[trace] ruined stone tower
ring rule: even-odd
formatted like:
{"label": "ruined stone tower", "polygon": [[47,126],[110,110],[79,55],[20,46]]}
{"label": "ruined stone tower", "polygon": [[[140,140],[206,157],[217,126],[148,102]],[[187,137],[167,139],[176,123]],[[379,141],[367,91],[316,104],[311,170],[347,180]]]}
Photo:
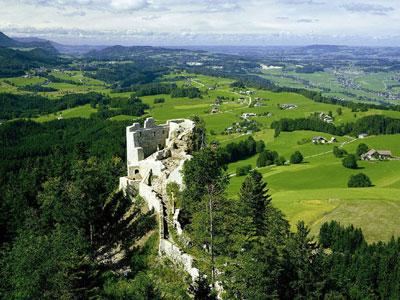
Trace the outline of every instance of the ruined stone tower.
{"label": "ruined stone tower", "polygon": [[133,186],[138,192],[138,193],[146,202],[149,209],[153,209],[159,216],[159,227],[160,236],[159,253],[166,256],[174,262],[179,264],[189,273],[193,280],[196,280],[199,275],[199,270],[193,266],[193,258],[179,249],[174,242],[169,234],[170,229],[176,230],[178,235],[182,235],[182,230],[178,220],[179,210],[174,208],[172,212],[167,212],[167,203],[168,199],[166,191],[167,183],[175,182],[182,189],[182,176],[181,172],[184,162],[191,158],[190,154],[193,143],[193,133],[195,126],[194,122],[186,119],[170,120],[165,124],[160,125],[156,125],[153,118],[147,118],[142,128],[138,122],[126,128],[127,148],[127,176],[120,177],[120,189],[127,191]]}

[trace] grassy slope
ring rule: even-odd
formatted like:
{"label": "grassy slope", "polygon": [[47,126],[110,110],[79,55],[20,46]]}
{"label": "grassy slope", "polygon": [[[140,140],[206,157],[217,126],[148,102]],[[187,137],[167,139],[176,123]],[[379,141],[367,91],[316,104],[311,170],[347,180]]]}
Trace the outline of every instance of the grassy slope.
{"label": "grassy slope", "polygon": [[45,122],[57,119],[60,115],[65,119],[71,118],[75,118],[79,117],[84,118],[89,118],[91,114],[96,112],[98,110],[96,109],[91,107],[88,103],[87,105],[80,106],[58,112],[57,114],[51,114],[42,116],[34,119],[35,120],[39,122]]}
{"label": "grassy slope", "polygon": [[[370,162],[359,162],[360,169],[356,170],[345,169],[341,164],[341,160],[336,158],[330,153],[325,153],[331,150],[332,146],[317,146],[309,144],[297,146],[306,156],[315,155],[314,151],[320,151],[321,155],[312,156],[305,159],[305,164],[276,167],[267,167],[259,169],[269,186],[273,199],[273,204],[284,212],[293,226],[299,220],[305,220],[311,227],[313,234],[317,234],[320,225],[325,221],[335,219],[346,224],[353,224],[362,228],[368,240],[373,241],[382,239],[387,240],[393,235],[400,236],[400,220],[397,216],[400,211],[400,178],[398,170],[400,169],[400,161]],[[360,142],[364,142],[372,147],[380,149],[391,149],[395,155],[400,155],[400,135],[372,137],[345,145],[346,150],[352,153]],[[362,172],[368,175],[375,186],[370,188],[362,189],[347,189],[347,181],[349,176],[358,172]],[[268,148],[280,151],[280,153],[287,153],[295,144],[296,140],[290,141],[291,133],[278,137],[276,143],[272,142]],[[228,193],[232,196],[236,196],[244,177],[232,177]],[[254,164],[256,157],[245,160],[231,165]],[[300,136],[308,133],[295,132]],[[234,167],[230,166],[229,171],[235,171]],[[287,145],[287,149],[280,145]]]}
{"label": "grassy slope", "polygon": [[[271,190],[274,204],[286,214],[292,225],[302,218],[311,226],[313,234],[317,233],[319,227],[322,222],[332,219],[362,227],[367,237],[371,241],[388,238],[393,234],[400,236],[400,221],[396,217],[400,212],[400,178],[397,174],[400,167],[400,161],[359,164],[363,169],[355,171],[344,169],[339,161],[330,153],[332,145],[313,145],[309,143],[299,145],[298,141],[322,134],[328,139],[331,135],[308,131],[301,131],[281,134],[278,138],[274,138],[273,130],[268,129],[271,122],[284,117],[291,118],[306,117],[316,111],[333,112],[336,124],[352,121],[363,116],[373,114],[383,114],[400,118],[400,112],[382,111],[371,111],[355,114],[343,107],[343,116],[336,115],[337,106],[313,102],[297,94],[285,93],[278,94],[266,91],[257,91],[253,97],[265,98],[264,106],[249,108],[247,104],[238,102],[239,95],[231,91],[229,85],[233,80],[191,75],[197,78],[191,83],[204,91],[211,85],[218,84],[217,89],[209,91],[202,99],[172,98],[168,95],[140,97],[151,107],[147,114],[156,118],[159,123],[169,119],[188,117],[195,114],[199,115],[206,121],[208,132],[213,131],[217,134],[208,138],[219,140],[223,145],[232,141],[238,141],[248,136],[239,134],[229,135],[219,135],[225,128],[240,120],[240,115],[244,112],[272,112],[272,117],[256,117],[255,119],[262,124],[263,131],[252,134],[256,140],[261,139],[265,141],[268,149],[276,150],[288,159],[295,150],[300,150],[306,158],[306,163],[294,166],[268,167],[260,169]],[[129,97],[131,93],[112,93],[100,82],[92,81],[78,72],[69,74],[54,73],[53,75],[70,80],[84,81],[85,85],[58,84],[59,92],[46,94],[53,97],[71,91],[85,91],[91,89],[109,94],[113,97]],[[374,148],[391,150],[395,155],[400,155],[400,135],[371,137],[361,141]],[[346,187],[348,176],[359,171],[366,173],[376,186],[366,189],[350,189]],[[89,105],[62,111],[63,118],[88,117],[96,110]],[[232,177],[228,192],[232,197],[236,196],[244,177]],[[208,113],[217,95],[230,98],[220,106],[220,113],[214,114]],[[248,164],[255,166],[255,157],[229,165],[228,172],[234,173],[237,166]],[[278,105],[284,103],[293,103],[298,105],[297,109],[284,111],[279,109]],[[349,152],[353,153],[360,140],[343,146]],[[38,121],[47,121],[57,118],[58,113],[37,118]],[[133,116],[115,116],[116,120],[134,120]],[[17,77],[14,81],[16,85],[26,85],[25,81]],[[339,145],[352,139],[346,137],[338,137]],[[12,85],[2,84],[0,90],[15,89]],[[165,98],[165,103],[154,104],[154,98]],[[185,83],[180,80],[179,85]],[[231,101],[232,96],[236,101]]]}

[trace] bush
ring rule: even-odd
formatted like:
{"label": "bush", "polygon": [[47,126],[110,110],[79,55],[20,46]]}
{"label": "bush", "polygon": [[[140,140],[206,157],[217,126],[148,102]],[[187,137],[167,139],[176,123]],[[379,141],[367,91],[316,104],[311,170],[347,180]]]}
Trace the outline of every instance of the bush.
{"label": "bush", "polygon": [[351,154],[350,154],[343,158],[342,163],[343,166],[350,169],[357,169],[358,167],[357,163],[357,159],[355,155]]}
{"label": "bush", "polygon": [[260,140],[259,139],[256,143],[256,152],[259,153],[260,153],[265,150],[265,145],[264,141]]}
{"label": "bush", "polygon": [[163,103],[165,102],[165,99],[163,98],[155,98],[154,100],[154,104]]}
{"label": "bush", "polygon": [[297,151],[292,154],[290,159],[290,163],[295,164],[301,164],[299,163],[303,162],[304,157],[303,156],[301,153],[302,152]]}
{"label": "bush", "polygon": [[360,156],[368,152],[369,148],[368,145],[367,145],[363,143],[360,144],[359,144],[357,148],[356,153],[358,157],[362,157]]}
{"label": "bush", "polygon": [[372,185],[370,178],[366,175],[362,173],[358,173],[360,174],[352,175],[350,177],[348,183],[348,187],[371,187]]}
{"label": "bush", "polygon": [[275,164],[278,166],[284,165],[286,161],[285,157],[281,156],[279,158],[275,160]]}
{"label": "bush", "polygon": [[256,166],[259,167],[263,167],[268,166],[274,164],[279,157],[278,153],[275,151],[265,150],[260,153],[258,159],[257,157]]}
{"label": "bush", "polygon": [[248,174],[251,170],[252,169],[251,165],[244,165],[246,166],[237,167],[236,172],[236,176],[244,176]]}
{"label": "bush", "polygon": [[347,151],[338,147],[339,146],[334,146],[333,149],[333,153],[335,157],[341,158],[345,156],[346,154],[347,156]]}

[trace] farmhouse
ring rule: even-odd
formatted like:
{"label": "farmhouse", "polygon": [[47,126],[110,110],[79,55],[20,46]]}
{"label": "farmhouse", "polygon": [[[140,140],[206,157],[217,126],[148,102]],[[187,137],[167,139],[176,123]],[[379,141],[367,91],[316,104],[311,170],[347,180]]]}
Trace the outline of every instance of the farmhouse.
{"label": "farmhouse", "polygon": [[358,136],[359,139],[362,139],[367,137],[369,135],[366,133],[360,133]]}
{"label": "farmhouse", "polygon": [[288,110],[297,108],[297,105],[293,104],[282,104],[281,103],[280,108],[284,110]]}
{"label": "farmhouse", "polygon": [[375,160],[387,160],[393,158],[391,151],[387,150],[379,150],[371,149],[366,153],[361,155],[361,159],[366,161]]}
{"label": "farmhouse", "polygon": [[317,144],[324,144],[328,143],[328,140],[321,136],[317,136],[312,138],[312,143]]}
{"label": "farmhouse", "polygon": [[242,119],[248,119],[249,117],[253,117],[257,116],[256,113],[243,113],[241,116]]}
{"label": "farmhouse", "polygon": [[211,114],[214,114],[219,112],[219,109],[217,107],[213,107],[211,111]]}
{"label": "farmhouse", "polygon": [[330,116],[326,114],[321,112],[319,115],[319,118],[324,122],[329,123],[333,123],[333,117]]}

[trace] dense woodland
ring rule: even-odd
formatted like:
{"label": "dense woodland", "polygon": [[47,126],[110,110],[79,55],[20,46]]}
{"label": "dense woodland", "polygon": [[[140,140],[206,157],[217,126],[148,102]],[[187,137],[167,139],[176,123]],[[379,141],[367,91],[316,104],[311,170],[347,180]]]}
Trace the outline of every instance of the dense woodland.
{"label": "dense woodland", "polygon": [[32,49],[29,51],[23,51],[6,48],[0,46],[0,77],[7,77],[20,76],[25,74],[25,73],[33,68],[37,68],[41,66],[53,66],[63,64],[67,61],[61,59],[52,52],[45,49],[38,48]]}
{"label": "dense woodland", "polygon": [[106,63],[97,65],[94,69],[90,66],[85,68],[87,72],[84,74],[90,77],[101,80],[107,83],[113,84],[113,87],[118,91],[130,91],[132,86],[140,84],[145,84],[153,82],[157,78],[166,73],[167,69],[163,67],[158,66],[151,62],[131,63],[112,64]]}
{"label": "dense woodland", "polygon": [[[37,95],[21,95],[4,93],[0,93],[0,119],[28,118],[35,117],[45,114],[54,113],[67,109],[89,104],[94,108],[98,107],[99,111],[96,115],[101,116],[104,118],[122,114],[134,116],[140,116],[144,114],[144,110],[150,108],[145,104],[143,104],[141,100],[133,95],[129,99],[123,98],[112,98],[93,92],[85,94],[68,94],[61,97],[56,100]],[[112,112],[109,108],[113,108]]]}
{"label": "dense woodland", "polygon": [[272,122],[271,128],[275,129],[275,135],[277,136],[282,131],[308,130],[324,132],[334,135],[341,135],[349,134],[356,136],[359,134],[364,133],[376,135],[385,134],[393,134],[400,133],[400,119],[392,118],[380,115],[372,115],[370,116],[362,117],[355,122],[337,126],[331,123],[327,123],[319,119],[314,117],[294,119],[281,119],[281,120]]}
{"label": "dense woodland", "polygon": [[[0,168],[1,176],[0,187],[1,191],[0,222],[1,239],[0,258],[0,298],[5,299],[162,299],[187,299],[184,276],[172,266],[157,262],[157,235],[153,233],[142,248],[131,248],[132,244],[151,232],[155,227],[155,217],[152,212],[143,212],[140,202],[132,208],[131,201],[116,191],[119,177],[125,173],[125,128],[129,123],[108,121],[95,118],[62,120],[40,124],[30,121],[17,121],[4,124],[0,127],[2,161]],[[111,259],[111,250],[119,245],[118,260]]]}

